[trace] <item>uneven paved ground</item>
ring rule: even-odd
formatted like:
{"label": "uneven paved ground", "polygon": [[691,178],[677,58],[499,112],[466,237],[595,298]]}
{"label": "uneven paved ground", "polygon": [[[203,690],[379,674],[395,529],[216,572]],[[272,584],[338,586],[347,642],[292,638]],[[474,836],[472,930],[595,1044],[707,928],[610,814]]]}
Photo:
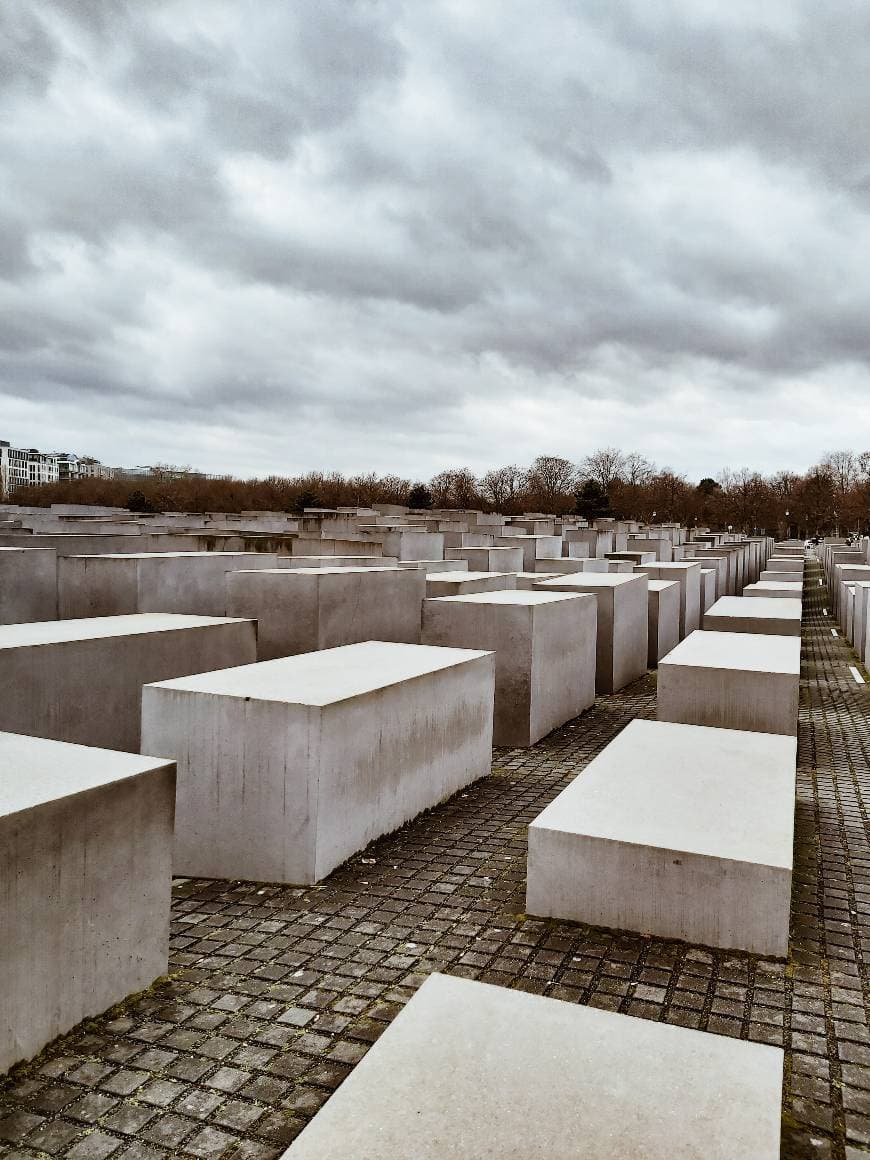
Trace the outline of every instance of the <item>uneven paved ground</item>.
{"label": "uneven paved ground", "polygon": [[826,601],[815,564],[808,568],[801,709],[791,956],[787,965],[630,935],[528,919],[524,916],[525,826],[633,717],[654,715],[655,680],[646,678],[621,695],[599,699],[594,709],[529,750],[496,751],[492,776],[359,856],[314,890],[190,880],[177,884],[173,917],[172,978],[137,1000],[78,1029],[10,1078],[0,1096],[0,1157],[273,1157],[279,1155],[352,1068],[429,971],[435,969],[720,1034],[786,1046],[783,1157],[849,1160],[870,1155],[870,1062],[864,953],[870,955],[869,690],[855,683],[847,666],[856,661],[821,612]]}

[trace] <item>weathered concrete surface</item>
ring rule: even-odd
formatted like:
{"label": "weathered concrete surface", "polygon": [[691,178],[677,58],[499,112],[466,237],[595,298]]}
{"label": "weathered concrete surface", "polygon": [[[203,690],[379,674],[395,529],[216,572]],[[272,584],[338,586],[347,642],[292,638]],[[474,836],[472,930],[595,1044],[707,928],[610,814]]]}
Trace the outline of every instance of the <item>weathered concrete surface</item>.
{"label": "weathered concrete surface", "polygon": [[670,580],[680,583],[680,634],[682,639],[699,627],[702,609],[701,594],[701,565],[693,562],[662,562],[652,565],[634,565],[634,571],[645,574],[651,579]]}
{"label": "weathered concrete surface", "polygon": [[724,597],[717,601],[704,616],[703,626],[705,631],[720,631],[744,633],[757,633],[797,637],[801,636],[802,600],[765,599],[758,597],[748,599],[742,597]]}
{"label": "weathered concrete surface", "polygon": [[491,650],[496,655],[494,739],[498,745],[531,745],[558,726],[579,715],[594,702],[595,692],[597,607],[594,599],[559,593],[544,593],[538,590],[490,592],[424,601],[422,642],[432,645]]}
{"label": "weathered concrete surface", "polygon": [[660,661],[658,681],[658,720],[795,736],[797,729],[800,665],[800,642],[798,638],[748,633],[699,631],[686,638],[669,656]]}
{"label": "weathered concrete surface", "polygon": [[678,582],[651,579],[648,583],[648,668],[656,668],[660,659],[672,651],[679,642],[680,589]]}
{"label": "weathered concrete surface", "polygon": [[174,867],[178,875],[314,884],[373,839],[391,831],[490,771],[495,660],[490,653],[379,642],[368,642],[146,686],[143,692],[142,748],[170,755],[179,764]]}
{"label": "weathered concrete surface", "polygon": [[144,683],[256,661],[256,626],[252,621],[164,614],[137,615],[0,626],[0,730],[131,752],[139,751],[141,690]]}
{"label": "weathered concrete surface", "polygon": [[226,606],[231,615],[258,621],[258,660],[267,660],[372,640],[419,644],[421,610],[426,588],[426,574],[420,570],[395,568],[281,569],[231,572],[226,577]]}
{"label": "weathered concrete surface", "polygon": [[600,693],[616,691],[646,672],[648,645],[648,584],[646,575],[583,573],[541,582],[538,591],[595,594],[598,604],[596,678],[596,691]]}
{"label": "weathered concrete surface", "polygon": [[482,592],[505,590],[515,590],[517,573],[509,572],[468,572],[436,573],[426,577],[426,597],[433,598]]}
{"label": "weathered concrete surface", "polygon": [[53,620],[57,618],[57,563],[55,550],[48,548],[0,548],[0,624],[5,624]]}
{"label": "weathered concrete surface", "polygon": [[33,1055],[52,1039],[131,994],[142,990],[167,971],[168,955],[175,770],[171,762],[0,732],[0,1072]]}
{"label": "weathered concrete surface", "polygon": [[180,552],[155,554],[107,554],[96,556],[69,556],[58,559],[58,592],[59,614],[62,619],[128,615],[140,613],[167,613],[223,617],[226,613],[226,574],[232,570],[277,568],[277,555],[254,552]]}
{"label": "weathered concrete surface", "polygon": [[779,1160],[780,1133],[779,1110],[784,1058],[780,1049],[734,1041],[445,975],[431,974],[355,1071],[287,1151],[284,1160],[429,1160],[492,1158],[496,1160],[629,1160]]}
{"label": "weathered concrete surface", "polygon": [[796,747],[794,738],[660,722],[634,721],[530,824],[527,913],[655,934],[662,937],[780,957],[787,954],[791,890]]}

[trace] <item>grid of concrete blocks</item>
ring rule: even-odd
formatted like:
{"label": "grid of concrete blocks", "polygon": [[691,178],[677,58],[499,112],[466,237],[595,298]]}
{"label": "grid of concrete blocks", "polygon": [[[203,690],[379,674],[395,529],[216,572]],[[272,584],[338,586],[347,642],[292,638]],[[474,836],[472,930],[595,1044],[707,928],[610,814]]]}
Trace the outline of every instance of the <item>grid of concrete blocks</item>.
{"label": "grid of concrete blocks", "polygon": [[[167,972],[171,884],[174,877],[313,886],[370,844],[491,773],[492,746],[527,747],[657,667],[657,719],[631,722],[528,826],[527,914],[782,959],[788,951],[805,547],[761,537],[616,520],[387,508],[233,515],[136,517],[110,509],[0,509],[0,870],[0,1070],[30,1059],[60,1034],[147,986]],[[434,973],[287,1151],[290,1160],[392,1158],[445,1156],[572,1157],[578,1133],[596,1156],[772,1158],[779,1155],[783,1052],[779,1049]],[[820,548],[836,624],[866,657],[870,576],[867,552],[829,543]]]}

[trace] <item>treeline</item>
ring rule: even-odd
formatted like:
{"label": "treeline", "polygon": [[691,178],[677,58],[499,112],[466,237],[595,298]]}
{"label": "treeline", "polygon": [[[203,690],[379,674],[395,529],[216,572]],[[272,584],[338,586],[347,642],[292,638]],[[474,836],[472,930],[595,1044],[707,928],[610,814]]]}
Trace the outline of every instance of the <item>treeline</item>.
{"label": "treeline", "polygon": [[297,513],[308,507],[368,506],[379,503],[406,504],[415,508],[473,508],[516,514],[526,511],[637,519],[646,522],[671,522],[796,536],[845,531],[870,532],[870,452],[839,451],[829,454],[804,474],[780,472],[768,477],[746,468],[693,482],[668,468],[659,468],[641,455],[606,447],[576,463],[558,456],[539,456],[528,468],[510,464],[478,476],[468,468],[444,470],[426,482],[393,476],[310,473],[293,477],[272,476],[248,481],[191,475],[166,467],[140,479],[92,479],[18,489],[13,497],[18,504],[44,506],[55,503],[104,505],[141,511],[236,512],[244,510],[277,510]]}

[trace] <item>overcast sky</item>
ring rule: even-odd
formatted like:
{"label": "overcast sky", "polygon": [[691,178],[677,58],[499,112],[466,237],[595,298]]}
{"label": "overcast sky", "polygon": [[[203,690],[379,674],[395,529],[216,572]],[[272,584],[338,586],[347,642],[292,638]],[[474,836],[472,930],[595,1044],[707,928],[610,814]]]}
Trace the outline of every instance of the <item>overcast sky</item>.
{"label": "overcast sky", "polygon": [[615,444],[697,477],[731,466],[803,469],[830,449],[870,447],[870,153],[867,148],[870,6],[858,0],[335,0],[4,0],[0,6],[0,436],[23,444],[92,454],[110,464],[169,462],[243,475],[334,469],[427,476],[447,466],[490,467],[547,453],[578,459],[600,445]]}

